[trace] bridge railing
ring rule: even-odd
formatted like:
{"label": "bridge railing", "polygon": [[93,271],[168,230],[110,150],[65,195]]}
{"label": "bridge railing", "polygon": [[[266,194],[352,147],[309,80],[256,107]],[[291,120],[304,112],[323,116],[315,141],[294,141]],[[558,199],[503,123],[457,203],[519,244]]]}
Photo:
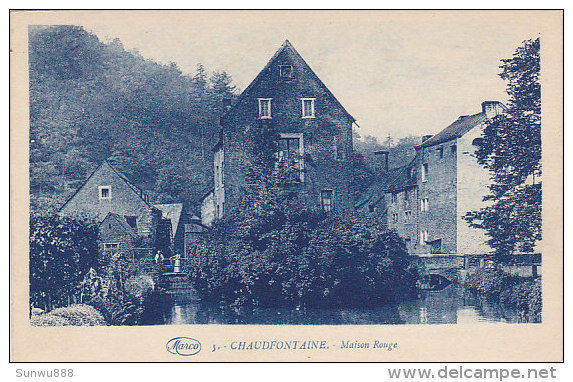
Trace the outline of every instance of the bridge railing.
{"label": "bridge railing", "polygon": [[428,255],[414,255],[416,263],[423,269],[428,272],[447,272],[456,270],[461,271],[467,271],[471,269],[482,268],[496,268],[501,269],[512,275],[520,277],[537,277],[541,275],[541,254],[520,254],[498,258],[490,254],[478,255],[437,254],[430,254]]}

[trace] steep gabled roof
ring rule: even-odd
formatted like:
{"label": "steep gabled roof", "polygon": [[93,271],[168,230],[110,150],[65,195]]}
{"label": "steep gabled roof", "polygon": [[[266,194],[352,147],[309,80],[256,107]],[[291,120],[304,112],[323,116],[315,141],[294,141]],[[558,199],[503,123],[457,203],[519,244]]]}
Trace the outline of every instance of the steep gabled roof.
{"label": "steep gabled roof", "polygon": [[93,176],[95,174],[102,168],[106,165],[108,167],[124,181],[145,204],[151,208],[153,208],[149,202],[143,197],[144,193],[140,188],[134,185],[128,180],[126,176],[119,171],[114,168],[107,160],[104,160],[82,183],[76,190],[66,201],[59,210],[60,211],[79,193]]}
{"label": "steep gabled roof", "polygon": [[395,192],[403,190],[410,187],[414,187],[417,185],[417,181],[415,173],[411,175],[409,170],[414,167],[415,162],[415,158],[407,165],[391,169],[390,169],[385,173],[379,181],[377,181],[362,193],[360,200],[355,204],[355,208],[360,208],[367,204],[376,204],[383,198],[383,194],[387,192]]}
{"label": "steep gabled roof", "polygon": [[411,174],[415,160],[414,158],[408,165],[392,169],[388,173],[387,179],[384,184],[384,190],[388,192],[389,191],[398,191],[406,188],[415,186],[417,185],[417,181],[415,173]]}
{"label": "steep gabled roof", "polygon": [[270,67],[283,51],[289,50],[300,63],[307,69],[310,74],[340,108],[351,121],[355,123],[356,119],[349,113],[332,93],[320,79],[287,39],[281,46],[255,78],[239,96],[234,104],[221,118],[221,122],[234,110],[236,106],[240,104],[251,91],[261,80],[269,67]]}
{"label": "steep gabled roof", "polygon": [[129,233],[132,238],[136,238],[137,236],[136,232],[135,232],[134,228],[129,225],[126,220],[125,217],[115,213],[110,213],[101,221],[100,226],[104,224],[107,221],[112,219],[116,221],[123,230],[123,231]]}
{"label": "steep gabled roof", "polygon": [[437,134],[433,136],[415,147],[427,147],[446,142],[452,140],[452,139],[461,137],[486,119],[486,114],[482,112],[473,115],[465,116],[461,116],[454,122]]}
{"label": "steep gabled roof", "polygon": [[368,204],[369,205],[376,205],[379,201],[383,199],[384,189],[383,182],[375,182],[372,185],[362,192],[358,201],[354,205],[355,209],[359,209],[363,207]]}

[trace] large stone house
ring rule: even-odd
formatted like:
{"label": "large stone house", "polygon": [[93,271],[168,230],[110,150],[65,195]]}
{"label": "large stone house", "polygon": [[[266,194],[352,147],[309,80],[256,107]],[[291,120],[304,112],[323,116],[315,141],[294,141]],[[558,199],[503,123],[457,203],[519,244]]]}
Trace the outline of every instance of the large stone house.
{"label": "large stone house", "polygon": [[491,248],[486,244],[487,238],[483,230],[470,227],[463,217],[467,212],[479,209],[484,206],[483,196],[487,195],[490,179],[488,171],[477,163],[475,153],[481,142],[481,136],[487,120],[504,111],[506,106],[496,101],[487,101],[482,103],[482,112],[473,115],[462,116],[436,135],[424,137],[423,142],[416,147],[416,155],[410,164],[396,169],[388,170],[380,180],[378,187],[384,193],[384,199],[371,197],[360,207],[364,210],[374,211],[378,207],[384,210],[388,226],[405,239],[409,254],[483,254],[491,252]]}
{"label": "large stone house", "polygon": [[279,139],[276,157],[278,162],[293,160],[297,174],[289,186],[291,190],[295,190],[309,205],[329,211],[342,211],[353,207],[351,187],[352,170],[350,163],[352,148],[352,129],[355,119],[351,116],[306,63],[289,41],[285,41],[263,69],[221,118],[221,139],[214,148],[214,187],[202,200],[202,220],[205,225],[211,225],[213,221],[229,215],[238,207],[249,181],[245,178],[252,156],[248,146],[253,134],[266,128],[278,134]]}

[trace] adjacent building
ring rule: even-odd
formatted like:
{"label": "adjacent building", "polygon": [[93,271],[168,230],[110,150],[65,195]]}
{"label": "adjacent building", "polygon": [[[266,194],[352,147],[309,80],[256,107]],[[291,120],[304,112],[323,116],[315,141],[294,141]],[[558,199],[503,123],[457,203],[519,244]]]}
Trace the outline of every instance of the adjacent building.
{"label": "adjacent building", "polygon": [[289,42],[285,41],[263,69],[221,118],[221,134],[219,142],[214,148],[214,187],[202,200],[202,220],[205,225],[211,225],[214,220],[222,219],[238,207],[250,180],[245,177],[252,159],[252,136],[262,130],[272,131],[278,135],[277,163],[292,163],[295,169],[295,176],[289,181],[289,189],[298,192],[309,205],[328,211],[343,211],[354,207],[354,203],[351,188],[352,169],[350,163],[352,148],[352,128],[355,120],[333,95]]}
{"label": "adjacent building", "polygon": [[477,114],[462,116],[436,135],[424,137],[423,142],[417,146],[415,159],[408,165],[398,169],[390,170],[387,177],[381,181],[384,192],[384,202],[388,227],[395,230],[405,239],[409,252],[413,254],[483,254],[492,251],[486,243],[487,238],[483,230],[472,228],[463,218],[467,212],[479,209],[484,206],[483,196],[488,195],[489,173],[485,168],[477,163],[475,154],[482,141],[481,136],[487,120],[504,111],[506,106],[496,101],[487,101],[482,103],[482,110]]}
{"label": "adjacent building", "polygon": [[126,176],[116,169],[105,160],[85,181],[60,209],[60,215],[69,216],[88,217],[98,221],[100,230],[100,239],[103,250],[127,252],[137,248],[159,249],[168,254],[174,252],[184,254],[190,240],[189,235],[200,231],[195,225],[200,225],[198,218],[187,213],[182,203],[152,205],[148,197],[143,191],[128,180]]}
{"label": "adjacent building", "polygon": [[158,222],[161,218],[161,212],[149,203],[149,199],[143,191],[132,183],[109,163],[105,160],[85,181],[60,209],[60,214],[64,216],[85,216],[93,218],[100,223],[111,213],[122,216],[137,235],[143,239],[148,245],[152,245],[155,241]]}
{"label": "adjacent building", "polygon": [[172,204],[155,204],[154,207],[160,210],[162,214],[162,221],[166,223],[167,227],[164,231],[169,233],[167,242],[169,242],[170,252],[181,254],[188,255],[191,244],[206,228],[201,223],[200,218],[190,213],[183,203],[174,203]]}

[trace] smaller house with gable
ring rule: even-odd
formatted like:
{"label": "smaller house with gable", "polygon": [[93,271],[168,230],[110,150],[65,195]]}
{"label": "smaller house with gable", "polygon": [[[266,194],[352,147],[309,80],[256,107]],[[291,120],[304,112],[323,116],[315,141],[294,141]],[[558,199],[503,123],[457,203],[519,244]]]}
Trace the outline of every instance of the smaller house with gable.
{"label": "smaller house with gable", "polygon": [[61,208],[59,212],[62,216],[90,217],[100,223],[101,239],[104,249],[132,246],[135,244],[134,239],[138,238],[139,246],[152,248],[156,246],[157,228],[162,218],[162,211],[149,203],[149,199],[143,191],[132,183],[109,163],[105,160],[86,180],[81,186],[67,201]]}

